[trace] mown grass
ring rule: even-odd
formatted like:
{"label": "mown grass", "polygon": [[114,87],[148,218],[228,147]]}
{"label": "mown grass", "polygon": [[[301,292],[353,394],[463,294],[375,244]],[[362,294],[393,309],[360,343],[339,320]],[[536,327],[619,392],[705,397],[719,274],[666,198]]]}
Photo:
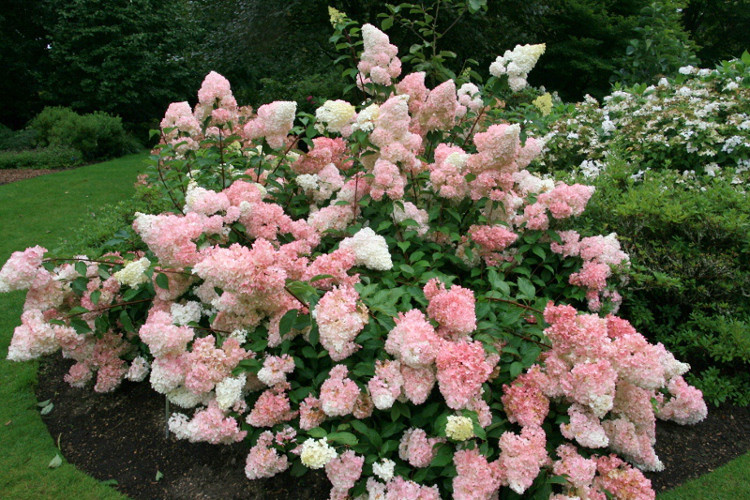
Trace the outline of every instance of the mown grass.
{"label": "mown grass", "polygon": [[[124,499],[122,495],[64,462],[60,468],[50,469],[47,465],[59,451],[40,418],[34,391],[37,380],[37,362],[12,363],[5,360],[13,329],[18,325],[24,298],[23,291],[0,296],[0,418],[0,497],[18,499],[68,498],[85,499]],[[89,215],[87,209],[131,197],[136,176],[146,167],[146,154],[137,154],[107,162],[0,186],[0,218],[3,222],[0,243],[0,265],[14,252],[38,244],[52,250],[80,226]],[[750,453],[706,475],[673,490],[658,495],[658,500],[717,500],[750,498]]]}
{"label": "mown grass", "polygon": [[[13,329],[18,325],[24,298],[23,291],[0,296],[0,412],[0,497],[19,499],[64,498],[89,499],[112,499],[125,497],[66,463],[56,469],[47,468],[49,463],[59,451],[40,417],[34,390],[37,380],[37,363],[12,363],[5,360]],[[75,231],[88,215],[87,208],[118,201],[132,196],[137,175],[145,169],[147,155],[137,154],[107,162],[0,186],[0,219],[2,223],[2,237],[0,241],[0,263],[4,263],[12,252],[38,244],[52,250],[65,238]]]}

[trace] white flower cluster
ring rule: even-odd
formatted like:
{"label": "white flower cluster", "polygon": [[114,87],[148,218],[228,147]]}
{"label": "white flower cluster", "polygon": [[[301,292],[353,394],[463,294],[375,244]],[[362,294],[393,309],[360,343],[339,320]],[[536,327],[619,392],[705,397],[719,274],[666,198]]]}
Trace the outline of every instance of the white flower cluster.
{"label": "white flower cluster", "polygon": [[352,131],[361,130],[370,133],[374,128],[374,122],[379,116],[379,108],[378,104],[374,103],[360,111],[356,118],[356,122],[352,124]]}
{"label": "white flower cluster", "polygon": [[295,178],[297,185],[305,192],[317,190],[318,186],[319,176],[316,174],[301,174]]}
{"label": "white flower cluster", "polygon": [[361,265],[370,269],[383,271],[392,269],[393,265],[392,261],[385,238],[376,234],[370,227],[364,227],[353,236],[342,240],[338,247],[343,248],[349,248],[354,251],[356,258],[356,265]]}
{"label": "white flower cluster", "polygon": [[302,445],[300,456],[302,464],[313,469],[321,469],[330,461],[337,457],[337,453],[334,448],[327,444],[327,437],[319,440],[313,439],[307,439]]}
{"label": "white flower cluster", "polygon": [[393,478],[394,472],[395,462],[384,457],[381,461],[373,463],[372,467],[373,473],[385,482],[389,481]]}
{"label": "white flower cluster", "polygon": [[469,417],[451,415],[447,417],[448,419],[446,426],[446,435],[447,437],[456,441],[464,441],[473,437],[474,437],[473,423]]}
{"label": "white flower cluster", "polygon": [[125,378],[134,382],[140,382],[144,380],[149,372],[150,366],[147,360],[141,356],[137,356],[137,357],[133,359],[126,375]]}
{"label": "white flower cluster", "polygon": [[243,373],[236,377],[227,377],[217,384],[215,389],[217,405],[223,410],[226,410],[233,406],[236,402],[240,400],[242,396],[242,391],[246,383],[246,375]]}
{"label": "white flower cluster", "polygon": [[521,90],[526,87],[528,74],[536,64],[539,58],[546,51],[546,44],[542,44],[528,45],[517,45],[512,51],[508,50],[502,56],[498,56],[496,60],[490,66],[490,73],[498,78],[504,75],[508,75],[508,82],[512,91],[516,92]]}
{"label": "white flower cluster", "polygon": [[122,269],[113,274],[113,277],[122,285],[126,285],[134,288],[141,284],[147,282],[148,278],[145,274],[151,263],[145,256],[137,261],[131,262],[129,263]]}
{"label": "white flower cluster", "polygon": [[461,105],[465,106],[471,111],[476,113],[483,105],[483,103],[479,88],[475,84],[469,83],[465,83],[458,89],[457,94],[458,101]]}
{"label": "white flower cluster", "polygon": [[200,302],[194,301],[189,301],[182,305],[178,303],[173,303],[170,310],[173,320],[173,324],[180,326],[186,325],[191,322],[199,322],[202,312],[202,306]]}
{"label": "white flower cluster", "polygon": [[316,110],[316,119],[318,123],[316,129],[320,125],[319,132],[324,132],[320,128],[333,133],[342,133],[342,135],[348,135],[346,129],[356,117],[356,108],[348,102],[343,100],[327,100],[323,105]]}
{"label": "white flower cluster", "polygon": [[196,394],[183,386],[181,386],[168,392],[166,395],[169,402],[182,408],[188,409],[193,408],[202,403],[204,403],[205,395],[203,394]]}

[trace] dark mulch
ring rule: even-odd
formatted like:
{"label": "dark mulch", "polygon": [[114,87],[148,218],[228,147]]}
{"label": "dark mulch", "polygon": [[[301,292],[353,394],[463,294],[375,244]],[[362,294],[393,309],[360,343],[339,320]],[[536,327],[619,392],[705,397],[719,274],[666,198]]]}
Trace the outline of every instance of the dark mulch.
{"label": "dark mulch", "polygon": [[0,185],[10,183],[35,177],[60,171],[61,170],[43,169],[0,169]]}
{"label": "dark mulch", "polygon": [[[164,436],[164,400],[145,383],[138,384],[126,382],[113,394],[96,394],[89,390],[73,389],[63,381],[63,376],[72,362],[54,357],[41,365],[37,395],[40,401],[51,399],[55,405],[53,411],[43,418],[53,438],[58,441],[65,459],[100,481],[115,480],[113,487],[134,499],[174,498],[209,499],[323,499],[328,497],[330,487],[324,473],[309,473],[299,479],[283,473],[271,479],[250,481],[244,475],[244,463],[248,450],[246,442],[228,446],[189,443]],[[697,426],[687,427],[661,421],[657,425],[657,454],[666,466],[662,473],[647,474],[657,492],[668,489],[706,473],[750,450],[750,408],[724,407],[709,410],[709,417]],[[160,481],[156,480],[157,471],[164,475]]]}

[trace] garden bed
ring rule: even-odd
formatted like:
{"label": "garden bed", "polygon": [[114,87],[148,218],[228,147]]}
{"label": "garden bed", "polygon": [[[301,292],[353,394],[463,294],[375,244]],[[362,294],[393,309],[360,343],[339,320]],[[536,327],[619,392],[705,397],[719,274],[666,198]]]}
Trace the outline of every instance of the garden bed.
{"label": "garden bed", "polygon": [[50,169],[0,169],[0,185],[6,184],[39,176],[48,174],[61,171],[60,170]]}
{"label": "garden bed", "polygon": [[[40,401],[52,399],[54,410],[42,418],[66,460],[98,480],[111,482],[113,487],[132,498],[258,499],[262,498],[287,499],[327,499],[331,488],[323,472],[310,472],[299,479],[285,472],[271,479],[250,481],[244,476],[243,470],[249,444],[245,442],[229,446],[216,446],[204,443],[192,444],[164,435],[164,399],[146,383],[124,382],[119,390],[110,394],[99,394],[70,387],[62,378],[73,362],[57,357],[44,360],[41,364],[37,397]],[[726,405],[710,410],[706,420],[694,426],[680,426],[670,422],[657,422],[656,452],[665,465],[664,472],[647,474],[657,492],[669,489],[708,472],[750,450],[750,409]]]}

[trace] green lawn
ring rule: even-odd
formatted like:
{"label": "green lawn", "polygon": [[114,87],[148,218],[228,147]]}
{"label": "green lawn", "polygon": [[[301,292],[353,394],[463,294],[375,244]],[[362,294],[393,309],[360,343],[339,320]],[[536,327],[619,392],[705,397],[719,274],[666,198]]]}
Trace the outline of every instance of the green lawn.
{"label": "green lawn", "polygon": [[[115,499],[123,496],[65,463],[58,469],[49,469],[48,464],[58,451],[40,417],[34,394],[34,387],[37,381],[37,363],[12,363],[5,361],[12,332],[19,322],[24,296],[23,291],[0,296],[0,417],[0,497],[19,499],[64,498],[87,499]],[[39,177],[12,184],[0,186],[0,218],[3,230],[0,242],[0,264],[4,263],[11,253],[38,244],[52,250],[64,238],[73,232],[88,215],[87,209],[105,203],[113,203],[131,196],[136,176],[145,169],[147,155],[138,154],[99,164]],[[722,500],[750,498],[750,453],[705,476],[658,496],[659,500]]]}
{"label": "green lawn", "polygon": [[[12,363],[5,360],[13,328],[18,325],[25,293],[16,292],[0,296],[0,429],[0,497],[24,499],[53,498],[97,499],[122,498],[117,492],[82,473],[67,463],[57,469],[49,469],[48,464],[58,451],[52,438],[48,433],[39,415],[34,394],[37,368],[37,363]],[[147,154],[137,154],[107,162],[0,186],[0,218],[3,230],[0,242],[0,263],[4,263],[12,252],[39,244],[51,250],[65,237],[77,228],[88,215],[86,209],[105,203],[112,203],[132,196],[137,175],[145,169]]]}

